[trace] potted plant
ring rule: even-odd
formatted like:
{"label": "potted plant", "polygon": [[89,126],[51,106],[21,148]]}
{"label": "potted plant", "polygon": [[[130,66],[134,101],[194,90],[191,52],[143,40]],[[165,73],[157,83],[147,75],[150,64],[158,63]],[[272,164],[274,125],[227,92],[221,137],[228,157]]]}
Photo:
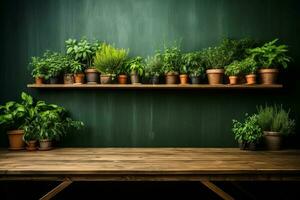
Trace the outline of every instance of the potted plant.
{"label": "potted plant", "polygon": [[229,84],[234,85],[238,83],[238,77],[241,73],[242,69],[241,70],[241,65],[239,61],[235,61],[229,65],[225,67],[225,76],[226,74],[229,78]]}
{"label": "potted plant", "polygon": [[240,61],[240,64],[243,72],[246,76],[245,75],[246,79],[248,85],[256,84],[256,78],[257,64],[253,57],[249,56],[250,57],[246,57],[244,60]]}
{"label": "potted plant", "polygon": [[159,79],[162,72],[163,63],[162,58],[160,53],[156,53],[155,55],[146,59],[145,70],[145,75],[148,79],[150,84],[159,84]]}
{"label": "potted plant", "polygon": [[267,106],[267,105],[264,107],[261,106],[257,108],[258,112],[258,120],[259,124],[263,131],[266,145],[268,150],[279,150],[282,148],[282,144],[283,136],[287,136],[293,133],[294,133],[295,125],[295,120],[291,119],[289,115],[290,111],[285,111],[282,106],[276,106],[278,105],[271,106]]}
{"label": "potted plant", "polygon": [[144,67],[143,58],[138,56],[138,57],[131,59],[127,64],[130,71],[130,75],[131,83],[134,84],[139,84],[140,82],[140,78],[144,73]]}
{"label": "potted plant", "polygon": [[174,46],[172,47],[165,47],[164,52],[162,55],[163,63],[163,70],[165,74],[166,84],[176,84],[178,81],[178,73],[180,69],[180,67],[182,63],[182,57],[180,48],[178,46]]}
{"label": "potted plant", "polygon": [[45,63],[43,58],[37,57],[32,57],[29,65],[33,68],[31,74],[35,79],[35,83],[38,84],[43,84],[45,80]]}
{"label": "potted plant", "polygon": [[70,63],[70,69],[71,71],[74,75],[75,84],[83,84],[85,81],[85,74],[83,73],[84,71],[84,66],[77,61],[75,60],[71,60]]}
{"label": "potted plant", "polygon": [[[192,85],[193,84],[199,84],[200,82],[200,78],[203,77],[205,69],[204,61],[202,57],[202,53],[200,50],[199,52],[195,52],[187,53],[183,55],[183,65],[187,70],[187,74],[188,72],[191,80]],[[185,71],[185,69],[181,69],[184,71]]]}
{"label": "potted plant", "polygon": [[85,71],[88,85],[89,84],[95,84],[100,81],[99,80],[99,74],[97,70],[92,66],[93,57],[95,56],[96,51],[100,49],[100,42],[96,41],[95,41],[91,43],[86,39],[82,38],[79,42],[75,39],[69,39],[65,41],[67,54],[77,61],[82,65],[82,70],[86,69]]}
{"label": "potted plant", "polygon": [[262,84],[275,84],[277,80],[277,77],[279,73],[279,67],[283,67],[285,70],[288,66],[288,64],[291,60],[292,59],[290,57],[286,55],[288,51],[288,49],[287,45],[276,45],[277,39],[274,40],[266,43],[261,47],[257,47],[249,50],[249,52],[253,58],[261,67],[258,72],[260,75],[260,80]]}
{"label": "potted plant", "polygon": [[245,149],[256,150],[257,145],[260,141],[262,137],[262,131],[259,125],[258,120],[258,116],[256,115],[248,116],[246,113],[246,118],[244,122],[240,122],[236,120],[233,120],[233,126],[232,130],[236,140],[239,142],[240,147],[243,151]]}
{"label": "potted plant", "polygon": [[127,62],[123,62],[122,65],[119,66],[116,70],[118,80],[118,84],[127,84],[128,76],[129,75],[127,75],[129,71],[128,67]]}
{"label": "potted plant", "polygon": [[124,49],[119,49],[115,48],[109,44],[103,43],[100,48],[96,53],[95,57],[94,58],[94,65],[96,68],[101,74],[100,76],[101,84],[108,84],[112,82],[112,77],[119,67],[122,66],[128,54],[128,51]]}
{"label": "potted plant", "polygon": [[49,79],[50,84],[58,84],[59,82],[60,76],[62,73],[64,64],[64,60],[62,58],[62,54],[56,52],[46,51],[43,56],[46,64],[46,71],[47,69],[46,75],[47,79]]}

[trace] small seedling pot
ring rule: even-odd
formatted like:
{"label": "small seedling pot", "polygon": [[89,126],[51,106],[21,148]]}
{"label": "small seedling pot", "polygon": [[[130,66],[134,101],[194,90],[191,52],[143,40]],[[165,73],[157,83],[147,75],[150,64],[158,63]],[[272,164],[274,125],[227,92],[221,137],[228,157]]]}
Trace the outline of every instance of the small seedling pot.
{"label": "small seedling pot", "polygon": [[127,77],[128,79],[127,75],[123,75],[125,74],[121,75],[118,75],[118,83],[121,84],[127,84]]}
{"label": "small seedling pot", "polygon": [[179,76],[180,80],[180,84],[188,84],[188,75],[186,74],[182,74]]}
{"label": "small seedling pot", "polygon": [[236,85],[238,82],[238,76],[229,76],[229,84],[232,85]]}
{"label": "small seedling pot", "polygon": [[85,74],[83,73],[76,73],[75,75],[74,73],[75,84],[84,84],[85,80]]}
{"label": "small seedling pot", "polygon": [[256,84],[256,75],[254,74],[248,74],[250,75],[246,75],[246,80],[248,85],[251,85]]}
{"label": "small seedling pot", "polygon": [[103,84],[111,84],[112,82],[112,76],[110,75],[100,75],[100,83]]}
{"label": "small seedling pot", "polygon": [[43,84],[44,82],[44,78],[42,77],[36,77],[35,80],[35,84]]}

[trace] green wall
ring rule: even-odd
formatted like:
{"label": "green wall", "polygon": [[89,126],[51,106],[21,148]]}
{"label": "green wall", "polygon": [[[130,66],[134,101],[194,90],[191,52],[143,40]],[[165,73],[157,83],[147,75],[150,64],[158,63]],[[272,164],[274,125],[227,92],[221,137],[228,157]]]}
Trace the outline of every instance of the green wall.
{"label": "green wall", "polygon": [[[69,109],[74,117],[85,122],[86,128],[83,132],[71,134],[61,142],[60,146],[91,146],[95,147],[112,146],[169,146],[218,147],[230,147],[236,145],[230,130],[232,118],[241,119],[245,112],[254,112],[257,104],[272,103],[281,103],[291,108],[298,124],[300,108],[298,103],[300,99],[298,92],[300,87],[296,74],[300,56],[299,45],[300,24],[296,20],[300,18],[300,5],[297,0],[276,1],[272,0],[253,0],[249,1],[231,0],[75,0],[28,0],[24,1],[12,0],[4,0],[0,2],[1,49],[0,82],[1,88],[0,103],[13,99],[17,99],[21,91],[27,91],[35,97],[41,99],[64,106]],[[59,51],[64,51],[64,41],[70,37],[78,38],[84,36],[93,39],[98,39],[113,43],[119,47],[130,48],[130,55],[151,55],[157,49],[162,47],[164,42],[170,42],[176,40],[182,40],[182,48],[186,51],[194,50],[216,44],[222,37],[230,37],[234,38],[251,37],[261,40],[270,40],[277,37],[289,45],[294,61],[287,73],[283,74],[282,79],[286,87],[280,91],[166,91],[80,90],[35,90],[26,88],[26,84],[33,81],[27,68],[29,57],[36,55],[40,55],[47,49]],[[0,136],[0,146],[7,146],[6,136],[3,132]]]}

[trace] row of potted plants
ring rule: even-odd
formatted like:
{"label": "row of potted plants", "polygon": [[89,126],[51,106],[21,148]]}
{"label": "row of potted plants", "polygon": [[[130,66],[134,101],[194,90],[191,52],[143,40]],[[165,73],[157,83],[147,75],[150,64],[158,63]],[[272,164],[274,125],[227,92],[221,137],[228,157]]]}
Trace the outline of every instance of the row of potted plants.
{"label": "row of potted plants", "polygon": [[275,105],[273,106],[269,106],[258,106],[256,114],[250,115],[246,114],[245,122],[240,122],[236,120],[233,120],[233,126],[232,130],[235,136],[235,138],[239,143],[241,149],[245,149],[256,150],[258,146],[263,146],[262,148],[269,150],[280,150],[282,147],[282,143],[283,139],[290,135],[294,133],[295,127],[295,121],[290,118],[290,110],[286,111],[282,106]]}
{"label": "row of potted plants", "polygon": [[52,141],[58,141],[61,137],[75,129],[81,129],[84,125],[82,121],[76,121],[71,119],[68,112],[62,107],[52,104],[47,104],[43,101],[34,101],[31,96],[23,92],[21,95],[22,102],[9,101],[4,105],[0,107],[0,126],[6,130],[9,138],[9,149],[14,150],[23,150],[26,142],[27,145],[26,150],[37,150],[37,141],[39,141],[39,150],[48,150],[52,148]]}
{"label": "row of potted plants", "polygon": [[116,82],[120,84],[127,84],[130,76],[130,80],[132,84],[142,83],[159,84],[164,76],[166,84],[176,84],[179,82],[182,84],[199,84],[206,74],[209,84],[224,84],[224,74],[228,76],[230,84],[239,84],[243,83],[256,84],[256,73],[258,72],[260,76],[260,83],[265,84],[275,84],[280,68],[286,69],[291,59],[287,54],[289,48],[285,45],[276,45],[277,39],[259,46],[257,41],[249,39],[234,40],[228,39],[224,39],[217,47],[210,47],[196,52],[183,53],[178,45],[170,46],[165,46],[163,50],[158,52],[153,56],[144,59],[140,56],[132,58],[128,58],[129,50],[116,48],[112,45],[106,43],[94,42],[90,42],[85,39],[78,41],[74,39],[70,39],[66,41],[66,53],[64,54],[47,51],[42,57],[32,57],[31,65],[33,69],[32,74],[36,79],[37,84],[45,83],[45,80],[49,80],[50,84],[58,83],[58,77],[64,74],[64,83],[69,84],[84,84],[82,83],[94,84],[98,83],[105,84]]}

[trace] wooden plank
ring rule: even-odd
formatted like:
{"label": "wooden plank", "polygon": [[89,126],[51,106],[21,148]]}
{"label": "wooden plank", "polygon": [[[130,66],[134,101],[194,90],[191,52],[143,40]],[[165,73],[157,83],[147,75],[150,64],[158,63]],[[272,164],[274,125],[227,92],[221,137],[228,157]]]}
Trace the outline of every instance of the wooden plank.
{"label": "wooden plank", "polygon": [[202,181],[200,182],[212,191],[223,199],[226,200],[234,200],[234,198],[227,193],[225,192],[220,188],[213,183],[209,181]]}
{"label": "wooden plank", "polygon": [[277,89],[283,88],[283,85],[279,84],[269,85],[263,85],[259,84],[255,85],[246,85],[248,84],[234,85],[222,84],[218,85],[200,84],[185,84],[187,85],[177,84],[170,85],[162,84],[157,85],[145,84],[123,84],[125,85],[119,84],[84,84],[80,85],[64,84],[28,84],[27,86],[28,88],[47,89],[127,89],[140,90],[138,89],[147,90],[147,89],[154,90],[166,89],[175,90],[188,90],[211,89],[223,89],[227,90],[236,89]]}
{"label": "wooden plank", "polygon": [[42,200],[49,200],[56,196],[56,195],[70,185],[72,182],[69,178],[65,178],[62,183],[61,183],[45,195],[41,198],[39,199]]}

